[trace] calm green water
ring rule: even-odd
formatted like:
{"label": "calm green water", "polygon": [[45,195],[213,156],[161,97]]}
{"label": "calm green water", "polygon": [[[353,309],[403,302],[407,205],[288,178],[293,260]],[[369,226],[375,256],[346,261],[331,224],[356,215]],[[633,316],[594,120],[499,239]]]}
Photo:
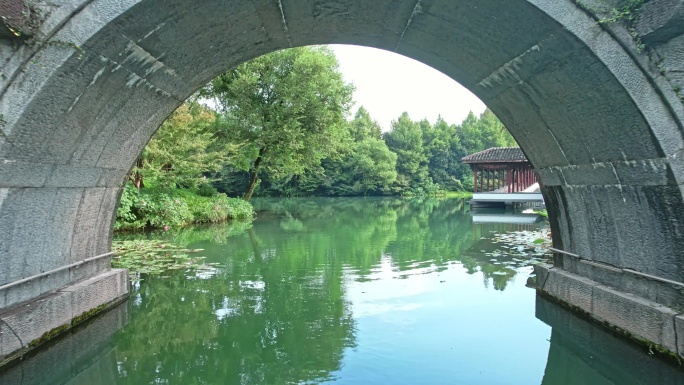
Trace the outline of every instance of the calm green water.
{"label": "calm green water", "polygon": [[383,384],[683,384],[682,372],[647,355],[642,348],[627,344],[589,323],[540,298],[525,285],[532,268],[507,256],[493,258],[489,253],[499,247],[488,239],[496,232],[540,226],[536,225],[474,225],[470,213],[460,200],[336,199],[257,200],[256,209],[263,210],[250,229],[226,226],[152,235],[200,249],[212,267],[199,271],[187,271],[143,280],[134,284],[130,301],[8,370],[0,378],[2,384]]}

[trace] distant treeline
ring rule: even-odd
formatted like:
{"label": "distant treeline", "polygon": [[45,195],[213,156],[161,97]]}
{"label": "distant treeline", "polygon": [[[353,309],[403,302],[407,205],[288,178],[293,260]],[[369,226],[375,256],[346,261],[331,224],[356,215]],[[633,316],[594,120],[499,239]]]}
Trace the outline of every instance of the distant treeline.
{"label": "distant treeline", "polygon": [[220,191],[234,197],[269,196],[327,196],[431,194],[440,190],[472,191],[472,173],[460,160],[463,156],[495,146],[516,146],[515,142],[501,122],[488,109],[478,117],[472,113],[458,125],[446,123],[441,117],[434,125],[426,120],[414,121],[405,112],[392,122],[390,131],[384,133],[364,108],[360,107],[350,120],[353,85],[344,82],[335,57],[327,47],[301,47],[277,52],[255,59],[221,75],[175,111],[160,128],[141,155],[129,178],[136,187],[175,188],[190,189],[208,197]]}

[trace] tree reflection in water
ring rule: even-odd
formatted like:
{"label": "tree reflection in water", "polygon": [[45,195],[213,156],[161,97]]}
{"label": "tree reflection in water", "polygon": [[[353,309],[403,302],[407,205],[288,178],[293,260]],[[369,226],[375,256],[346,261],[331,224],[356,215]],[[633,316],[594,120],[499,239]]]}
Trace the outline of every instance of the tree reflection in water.
{"label": "tree reflection in water", "polygon": [[[254,201],[260,216],[251,226],[238,225],[187,229],[180,232],[150,235],[171,238],[182,246],[205,249],[204,254],[213,267],[205,270],[174,273],[166,277],[145,277],[133,287],[131,298],[123,308],[131,321],[117,333],[125,318],[112,311],[81,331],[77,331],[0,373],[0,384],[35,385],[49,383],[80,385],[95,383],[108,384],[292,384],[318,383],[333,380],[342,368],[345,354],[356,349],[360,328],[350,298],[350,284],[382,279],[407,279],[408,287],[416,276],[458,268],[464,276],[481,274],[485,286],[503,292],[522,270],[506,263],[506,255],[494,261],[482,251],[497,247],[476,234],[463,200],[367,198],[369,199],[287,199]],[[595,325],[573,320],[552,305],[538,301],[537,316],[554,327],[543,384],[578,385],[576,372],[592,383],[626,383],[619,351],[628,351],[631,365],[643,373],[664,384],[676,383],[681,373],[657,360],[646,360],[643,352],[622,345],[624,341],[611,337]],[[589,343],[581,344],[583,336],[591,336]]]}

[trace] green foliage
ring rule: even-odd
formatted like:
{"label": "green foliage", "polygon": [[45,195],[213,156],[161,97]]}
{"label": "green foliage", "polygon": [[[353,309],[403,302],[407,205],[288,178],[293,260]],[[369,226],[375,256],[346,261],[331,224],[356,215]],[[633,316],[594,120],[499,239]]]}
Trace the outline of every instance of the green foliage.
{"label": "green foliage", "polygon": [[166,272],[170,270],[193,268],[197,269],[203,266],[202,261],[205,258],[197,256],[192,256],[189,254],[201,251],[201,249],[190,250],[168,243],[157,240],[113,240],[112,248],[116,255],[112,259],[112,267],[128,269],[132,273],[134,277],[139,278],[139,274],[158,274]]}
{"label": "green foliage", "polygon": [[165,226],[178,227],[192,222],[193,217],[190,209],[186,201],[179,196],[175,195],[173,190],[153,189],[143,189],[137,197],[133,211],[136,213],[136,223],[143,221],[151,227],[156,228],[161,228]]}
{"label": "green foliage", "polygon": [[462,145],[466,155],[481,151],[493,147],[513,147],[518,145],[500,120],[495,116],[491,110],[487,109],[478,118],[472,113],[466,118],[458,129],[458,133]]}
{"label": "green foliage", "polygon": [[240,145],[217,140],[217,117],[215,113],[195,102],[189,102],[181,105],[161,126],[145,148],[133,172],[143,178],[147,187],[172,188],[180,187],[185,188],[197,188],[208,184],[207,174],[218,171],[231,157]]}
{"label": "green foliage", "polygon": [[347,157],[348,174],[354,192],[364,194],[373,191],[383,191],[393,183],[397,177],[396,167],[397,159],[397,155],[388,148],[385,142],[379,139],[369,138],[355,143],[354,150]]}
{"label": "green foliage", "polygon": [[625,21],[629,26],[633,26],[636,22],[640,14],[642,6],[650,0],[625,0],[621,2],[621,6],[616,8],[609,9],[609,16],[600,20],[599,23],[613,23],[619,21]]}
{"label": "green foliage", "polygon": [[120,229],[124,223],[132,224],[137,221],[137,217],[135,211],[136,204],[138,203],[139,192],[132,184],[126,183],[123,189],[119,204],[117,211],[117,215],[115,225],[115,229]]}
{"label": "green foliage", "polygon": [[433,181],[440,186],[440,188],[452,191],[460,191],[464,189],[462,180],[464,173],[468,170],[467,166],[462,165],[460,159],[467,154],[461,144],[461,140],[457,132],[457,126],[449,124],[440,117],[433,126],[427,127],[423,130],[423,144],[429,160],[428,165],[429,174]]}
{"label": "green foliage", "polygon": [[227,219],[250,219],[253,215],[253,208],[249,203],[241,199],[227,197],[225,194],[218,194],[210,198],[190,195],[186,198],[189,204],[192,208],[193,220],[194,223],[215,223],[223,221]]}
{"label": "green foliage", "polygon": [[[159,129],[134,167],[131,179],[143,191],[137,195],[128,187],[123,194],[116,228],[130,228],[174,226],[190,222],[206,223],[220,221],[231,215],[227,207],[234,207],[217,197],[217,191],[248,199],[254,194],[263,196],[358,195],[404,195],[419,196],[440,194],[444,191],[472,191],[472,174],[469,167],[461,163],[461,157],[491,147],[514,146],[515,142],[504,126],[489,109],[478,117],[471,113],[460,125],[450,124],[440,118],[434,125],[425,120],[413,122],[405,112],[393,122],[391,131],[383,133],[366,109],[360,107],[350,121],[345,120],[351,101],[352,86],[343,81],[333,54],[326,47],[304,47],[272,53],[243,64],[212,81],[193,100],[180,106]],[[182,196],[187,208],[174,197],[179,189],[189,189],[210,200],[199,200],[195,197]],[[212,111],[196,102],[202,98],[212,99],[221,112]]]}
{"label": "green foliage", "polygon": [[[253,187],[259,196],[292,196],[325,195],[339,196],[396,194],[416,196],[440,194],[440,191],[472,191],[472,173],[469,167],[461,163],[461,157],[491,147],[514,146],[515,142],[503,125],[491,111],[487,110],[478,117],[471,113],[461,125],[450,125],[441,118],[433,125],[426,121],[413,122],[407,114],[402,114],[393,124],[393,130],[382,136],[377,122],[373,121],[367,111],[361,107],[350,122],[344,124],[331,143],[326,155],[318,161],[307,165],[298,173],[283,175],[264,168]],[[215,196],[215,187],[232,195],[240,195],[249,190],[250,181],[249,163],[254,160],[239,155],[231,158],[233,162],[224,163],[220,172],[211,174],[212,186],[204,177],[198,178],[198,195]],[[225,121],[214,125],[215,137],[228,141]],[[233,143],[233,148],[239,147],[238,153],[244,154],[250,147],[244,140],[241,144]],[[211,215],[195,214],[203,222],[215,220]]]}
{"label": "green foliage", "polygon": [[115,223],[115,230],[126,230],[141,229],[146,227],[157,228],[179,227],[194,223],[214,223],[232,219],[249,219],[253,217],[254,213],[252,206],[247,202],[240,199],[230,198],[223,194],[219,194],[209,197],[199,195],[190,190],[184,189],[168,189],[148,188],[137,191],[129,182],[125,187],[117,213],[117,219]]}
{"label": "green foliage", "polygon": [[245,143],[238,152],[238,160],[232,165],[240,170],[250,172],[251,178],[245,199],[249,199],[262,170],[274,181],[288,180],[320,165],[320,161],[332,153],[343,132],[345,117],[351,104],[352,86],[344,82],[335,57],[327,47],[301,47],[271,53],[245,63],[213,80],[202,92],[205,96],[213,98],[221,108],[223,114],[222,118],[223,136],[236,143]]}
{"label": "green foliage", "polygon": [[623,0],[600,3],[595,3],[591,5],[583,1],[575,0],[576,4],[599,18],[598,23],[606,25],[618,22],[622,23],[627,29],[634,40],[638,52],[643,51],[646,47],[642,40],[636,28],[637,22],[641,14],[641,7],[651,0]]}
{"label": "green foliage", "polygon": [[397,120],[392,122],[392,129],[384,135],[384,139],[391,151],[397,153],[397,179],[393,187],[396,193],[409,192],[414,192],[418,193],[426,186],[431,186],[432,182],[428,170],[428,158],[423,146],[423,134],[420,123],[413,122],[405,111]]}
{"label": "green foliage", "polygon": [[217,194],[218,194],[218,190],[212,185],[207,183],[202,185],[198,188],[198,193],[200,196],[207,197],[211,197]]}
{"label": "green foliage", "polygon": [[381,133],[379,125],[371,119],[367,111],[362,106],[357,112],[354,119],[347,125],[348,134],[337,156],[328,158],[323,164],[323,176],[319,182],[321,186],[320,191],[327,195],[376,195],[390,192],[390,188],[397,178],[396,166],[397,162],[397,155],[389,149],[385,141],[381,139]]}
{"label": "green foliage", "polygon": [[547,209],[543,209],[541,210],[535,210],[535,214],[536,213],[541,216],[545,218],[548,218],[548,214]]}
{"label": "green foliage", "polygon": [[405,112],[392,125],[392,130],[383,136],[391,150],[397,154],[397,179],[393,186],[393,193],[408,195],[435,195],[439,190],[462,191],[472,191],[472,173],[469,167],[461,163],[461,157],[492,147],[503,147],[516,146],[516,142],[495,115],[488,109],[477,118],[472,112],[460,125],[450,125],[441,118],[433,125],[426,121],[413,122]]}
{"label": "green foliage", "polygon": [[357,111],[353,119],[349,124],[349,131],[353,140],[357,143],[366,139],[381,139],[382,137],[381,126],[374,120],[373,120],[368,111],[362,106]]}

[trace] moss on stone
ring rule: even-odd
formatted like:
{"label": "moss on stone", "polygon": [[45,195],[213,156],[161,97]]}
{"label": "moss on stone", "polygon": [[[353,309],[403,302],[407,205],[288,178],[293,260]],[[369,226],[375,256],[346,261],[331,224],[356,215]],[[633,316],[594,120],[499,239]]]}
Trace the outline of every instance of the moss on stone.
{"label": "moss on stone", "polygon": [[606,321],[600,321],[596,319],[587,311],[551,295],[537,287],[537,293],[547,299],[561,306],[570,310],[581,317],[593,323],[601,326],[611,333],[626,339],[631,342],[646,348],[648,348],[648,354],[664,360],[678,365],[682,365],[682,358],[679,354],[653,342],[639,337],[629,332]]}
{"label": "moss on stone", "polygon": [[21,358],[30,351],[62,335],[76,326],[105,312],[110,309],[124,302],[129,298],[128,292],[127,294],[107,303],[101,305],[95,308],[89,310],[72,319],[69,323],[61,325],[46,332],[38,338],[31,341],[24,347],[14,352],[0,360],[0,368],[13,363]]}

